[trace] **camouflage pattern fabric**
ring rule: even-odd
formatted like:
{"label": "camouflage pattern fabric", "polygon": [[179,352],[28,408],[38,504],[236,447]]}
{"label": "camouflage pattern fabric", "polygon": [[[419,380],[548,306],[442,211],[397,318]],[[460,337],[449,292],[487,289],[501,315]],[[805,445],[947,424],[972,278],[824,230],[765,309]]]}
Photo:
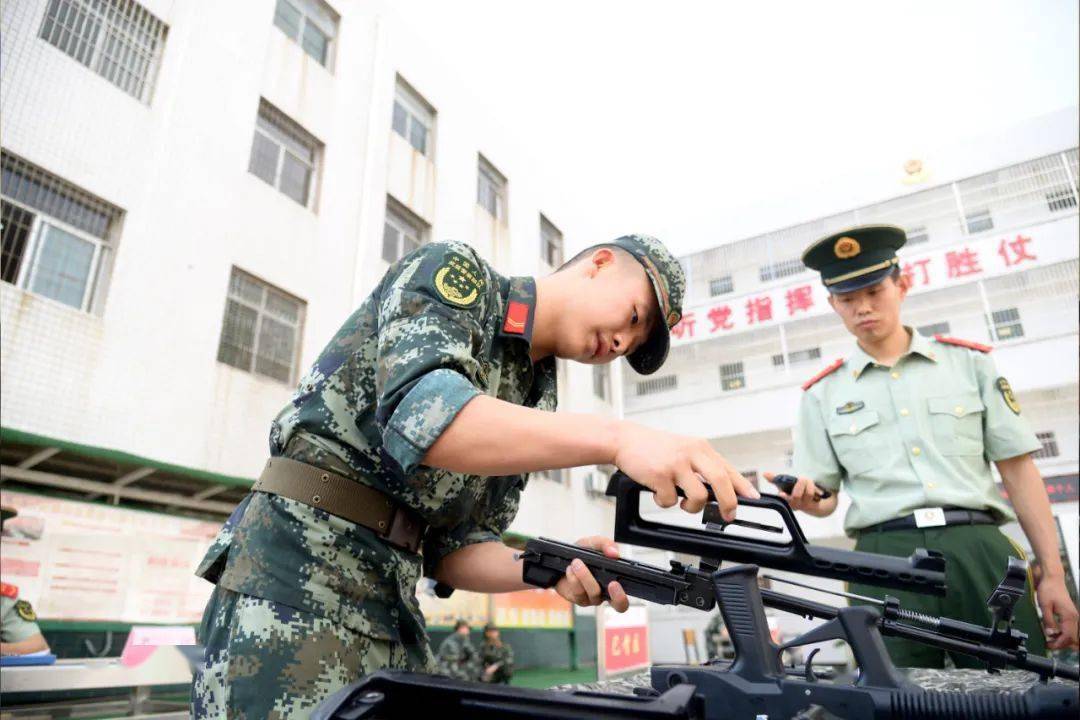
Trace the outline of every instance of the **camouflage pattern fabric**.
{"label": "camouflage pattern fabric", "polygon": [[[497,643],[485,640],[480,650],[481,662],[481,680],[492,683],[501,683],[508,684],[513,674],[513,651],[510,645],[501,640]],[[491,665],[499,665],[492,675],[486,678],[483,674],[484,670]]]}
{"label": "camouflage pattern fabric", "polygon": [[206,665],[193,681],[191,712],[195,720],[246,720],[308,717],[321,701],[366,673],[382,668],[406,668],[421,662],[430,652],[425,644],[409,647],[394,642],[377,640],[320,617],[274,602],[244,595],[218,587],[212,596],[200,628],[199,639],[206,649]]}
{"label": "camouflage pattern fabric", "polygon": [[454,632],[443,640],[439,647],[437,657],[437,667],[439,673],[455,679],[474,681],[479,679],[482,671],[479,654],[472,644],[469,636]]}
{"label": "camouflage pattern fabric", "polygon": [[[503,278],[464,243],[435,242],[418,249],[391,267],[375,289],[333,337],[299,385],[293,399],[272,422],[270,453],[321,467],[377,489],[418,513],[429,525],[419,554],[387,546],[370,530],[299,502],[264,493],[250,493],[237,507],[202,560],[196,574],[227,590],[278,604],[336,624],[373,640],[413,647],[427,644],[427,636],[414,588],[422,574],[431,575],[441,558],[470,544],[497,541],[515,516],[526,476],[482,477],[454,473],[421,465],[425,453],[468,401],[480,394],[547,411],[555,410],[557,393],[554,357],[533,364],[529,355],[536,294],[533,278]],[[430,651],[408,658],[408,669],[431,670]]]}
{"label": "camouflage pattern fabric", "polygon": [[42,633],[36,622],[36,615],[31,605],[28,601],[5,595],[0,595],[0,642],[11,643],[27,640]]}

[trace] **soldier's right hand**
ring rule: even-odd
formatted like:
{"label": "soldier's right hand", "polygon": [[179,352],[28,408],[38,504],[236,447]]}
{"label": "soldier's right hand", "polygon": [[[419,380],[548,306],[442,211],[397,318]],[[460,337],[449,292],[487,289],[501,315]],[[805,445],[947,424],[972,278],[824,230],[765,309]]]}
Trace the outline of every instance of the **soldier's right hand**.
{"label": "soldier's right hand", "polygon": [[[818,510],[821,499],[820,491],[812,480],[800,476],[789,494],[781,490],[777,493],[781,498],[785,499],[793,510],[799,510],[811,512]],[[776,474],[769,472],[764,472],[765,479],[771,482]]]}
{"label": "soldier's right hand", "polygon": [[729,521],[734,519],[737,506],[737,495],[759,499],[759,494],[750,481],[743,476],[703,438],[676,435],[624,421],[619,424],[614,464],[631,478],[654,492],[656,504],[666,508],[674,506],[678,499],[676,488],[681,488],[685,495],[679,507],[690,513],[700,512],[709,499],[704,483],[711,486],[723,517]]}

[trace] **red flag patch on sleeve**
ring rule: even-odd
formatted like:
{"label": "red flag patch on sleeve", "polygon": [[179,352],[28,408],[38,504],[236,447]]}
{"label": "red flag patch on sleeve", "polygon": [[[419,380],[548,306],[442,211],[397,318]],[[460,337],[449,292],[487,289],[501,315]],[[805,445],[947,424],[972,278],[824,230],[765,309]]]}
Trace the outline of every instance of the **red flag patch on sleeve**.
{"label": "red flag patch on sleeve", "polygon": [[529,314],[529,305],[518,301],[509,301],[508,307],[504,322],[503,331],[507,333],[519,335],[524,335],[527,327]]}
{"label": "red flag patch on sleeve", "polygon": [[0,582],[0,595],[13,599],[17,598],[18,594],[18,590],[17,586],[7,583]]}

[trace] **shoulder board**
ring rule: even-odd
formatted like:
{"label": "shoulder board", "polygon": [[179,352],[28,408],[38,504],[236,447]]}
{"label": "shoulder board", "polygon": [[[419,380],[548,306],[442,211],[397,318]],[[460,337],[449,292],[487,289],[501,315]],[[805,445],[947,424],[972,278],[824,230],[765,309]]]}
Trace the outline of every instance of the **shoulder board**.
{"label": "shoulder board", "polygon": [[845,361],[843,358],[839,358],[805,383],[802,386],[802,390],[806,391],[822,379],[834,372],[843,365]]}
{"label": "shoulder board", "polygon": [[936,342],[963,347],[985,353],[991,352],[993,348],[991,346],[967,340],[937,334],[933,336]]}
{"label": "shoulder board", "polygon": [[0,595],[14,599],[18,597],[18,590],[17,586],[7,583],[0,582]]}

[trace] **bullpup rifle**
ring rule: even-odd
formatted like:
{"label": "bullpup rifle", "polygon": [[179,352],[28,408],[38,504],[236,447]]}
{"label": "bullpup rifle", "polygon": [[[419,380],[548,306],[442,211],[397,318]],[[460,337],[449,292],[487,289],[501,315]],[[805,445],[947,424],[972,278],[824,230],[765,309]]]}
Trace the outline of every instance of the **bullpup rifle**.
{"label": "bullpup rifle", "polygon": [[838,608],[829,633],[818,632],[813,641],[828,636],[847,641],[861,670],[855,684],[827,682],[808,674],[807,678],[789,677],[780,660],[780,648],[771,642],[754,565],[740,565],[714,572],[711,576],[714,602],[720,605],[737,656],[728,670],[712,666],[654,666],[651,671],[651,688],[636,696],[577,691],[567,692],[501,687],[409,672],[378,671],[330,697],[312,716],[318,720],[385,720],[423,716],[433,709],[448,717],[531,719],[558,718],[688,720],[787,720],[819,707],[840,718],[884,720],[1043,720],[1075,718],[1078,699],[1076,686],[1038,683],[1019,693],[938,692],[921,689],[903,677],[890,661],[879,632],[880,611],[871,607]]}

